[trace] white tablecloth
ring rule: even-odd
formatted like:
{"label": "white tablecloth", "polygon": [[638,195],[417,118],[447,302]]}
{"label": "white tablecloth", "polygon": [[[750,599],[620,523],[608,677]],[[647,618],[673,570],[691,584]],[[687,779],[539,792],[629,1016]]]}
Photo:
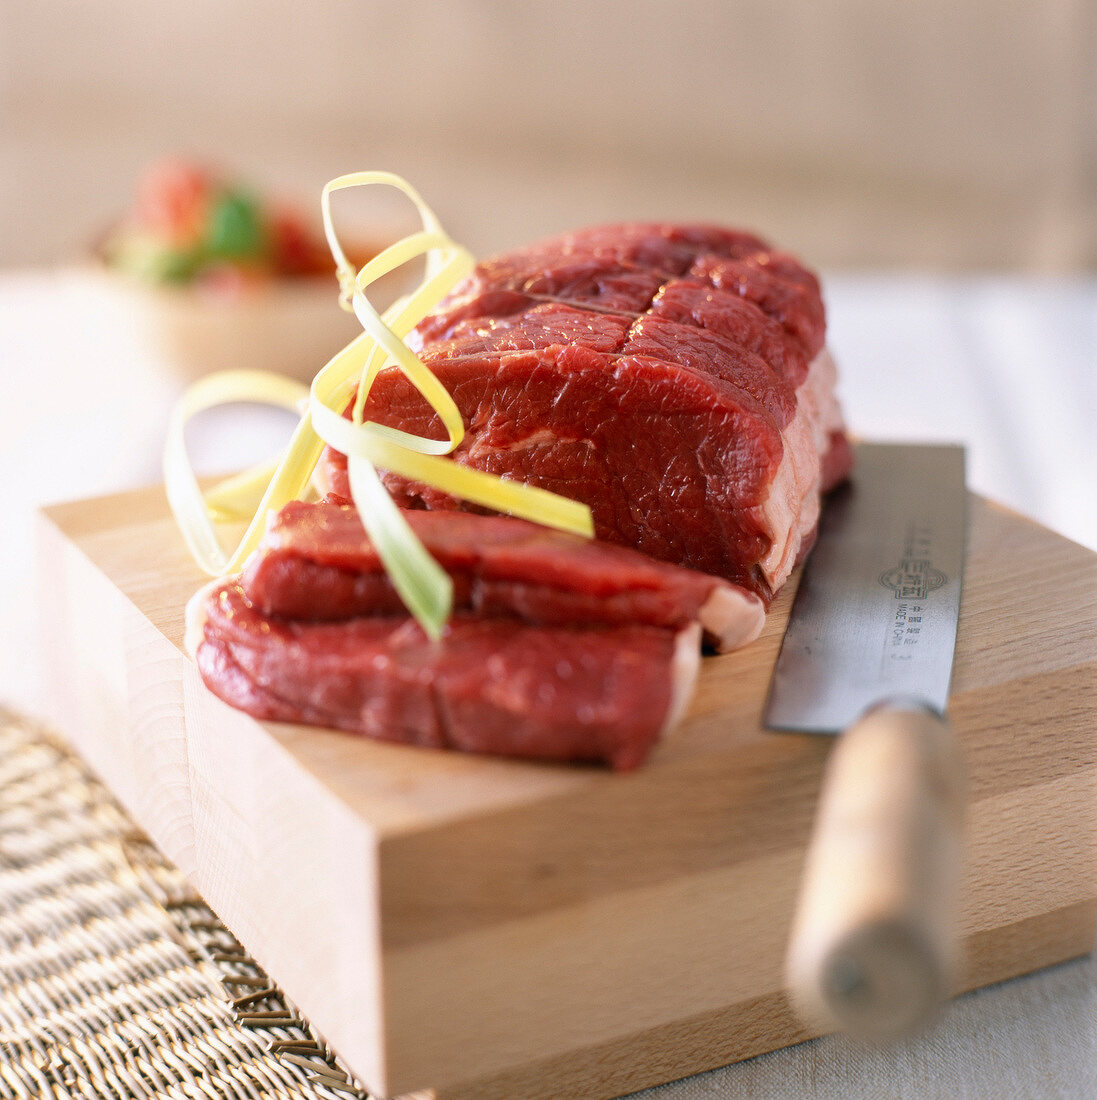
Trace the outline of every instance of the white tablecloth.
{"label": "white tablecloth", "polygon": [[[875,274],[826,278],[830,344],[841,369],[841,393],[850,426],[860,437],[959,440],[968,446],[970,486],[1097,550],[1097,447],[1097,279],[965,278]],[[4,486],[5,520],[0,529],[5,582],[0,613],[0,701],[36,709],[37,666],[24,642],[34,623],[32,513],[43,503],[107,493],[157,481],[167,414],[181,386],[163,370],[121,303],[74,271],[0,273],[0,349],[4,399],[0,404],[0,484]],[[951,1005],[933,1032],[889,1050],[861,1050],[840,1037],[830,1037],[651,1091],[652,1100],[699,1100],[704,1097],[988,1097],[1097,1097],[1097,964],[1093,956],[961,998]],[[242,413],[233,439],[199,428],[193,441],[197,464],[203,470],[226,469],[265,455],[284,439],[285,422],[272,414]]]}

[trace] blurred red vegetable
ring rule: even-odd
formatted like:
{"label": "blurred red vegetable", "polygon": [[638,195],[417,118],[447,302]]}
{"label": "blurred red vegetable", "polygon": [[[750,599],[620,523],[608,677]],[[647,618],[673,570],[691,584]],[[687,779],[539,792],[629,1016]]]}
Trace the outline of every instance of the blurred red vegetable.
{"label": "blurred red vegetable", "polygon": [[133,219],[138,227],[173,244],[182,247],[195,247],[202,238],[214,185],[208,170],[184,161],[166,160],[152,164],[138,181]]}
{"label": "blurred red vegetable", "polygon": [[[221,292],[234,292],[257,281],[334,275],[334,264],[323,236],[312,229],[299,209],[266,199],[211,167],[172,157],[152,164],[138,179],[133,209],[106,241],[100,252],[107,265],[144,283],[198,285]],[[360,249],[362,263],[369,255]]]}

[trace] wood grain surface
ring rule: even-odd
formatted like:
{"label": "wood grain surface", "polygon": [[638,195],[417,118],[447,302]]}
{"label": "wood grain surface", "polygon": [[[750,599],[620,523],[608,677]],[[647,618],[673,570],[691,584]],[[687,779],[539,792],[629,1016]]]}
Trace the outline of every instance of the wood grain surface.
{"label": "wood grain surface", "polygon": [[[44,657],[57,679],[53,719],[261,963],[368,1085],[383,1096],[429,1087],[440,1097],[610,1097],[796,1042],[813,1034],[793,1016],[781,984],[783,956],[829,739],[762,731],[759,717],[795,585],[780,594],[760,640],[739,653],[705,659],[695,700],[682,726],[633,774],[488,759],[378,743],[307,727],[255,722],[212,697],[181,650],[184,602],[203,581],[185,552],[159,489],[52,507],[41,516],[41,596]],[[969,772],[961,921],[964,955],[957,992],[1089,952],[1097,929],[1097,556],[994,504],[972,496],[967,568],[949,713]]]}

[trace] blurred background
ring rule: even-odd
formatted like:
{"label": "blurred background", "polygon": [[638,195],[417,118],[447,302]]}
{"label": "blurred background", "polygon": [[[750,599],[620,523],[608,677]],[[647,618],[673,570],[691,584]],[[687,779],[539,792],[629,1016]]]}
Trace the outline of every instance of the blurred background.
{"label": "blurred background", "polygon": [[562,0],[550,5],[500,0],[314,0],[306,5],[288,0],[103,0],[5,0],[0,9],[0,179],[0,258],[5,265],[47,263],[70,258],[125,207],[140,169],[158,155],[183,153],[220,163],[262,186],[296,196],[314,208],[323,182],[349,170],[386,167],[412,179],[455,237],[481,255],[579,224],[635,216],[700,217],[751,225],[823,268],[872,266],[1068,273],[1097,267],[1097,6],[1090,0],[1051,0],[1022,4],[979,0],[756,2],[733,0]]}
{"label": "blurred background", "polygon": [[[42,505],[158,483],[169,413],[190,377],[215,365],[273,368],[311,377],[358,329],[337,307],[334,280],[319,287],[209,302],[177,286],[146,295],[90,269],[90,251],[132,206],[140,176],[164,156],[217,167],[263,196],[293,201],[318,222],[320,190],[331,177],[367,168],[396,171],[416,186],[454,238],[481,257],[580,225],[633,218],[713,221],[753,229],[821,272],[841,397],[852,432],[863,437],[954,440],[966,444],[970,487],[1097,551],[1097,0],[552,0],[0,0],[0,546],[0,703],[45,715],[63,688],[33,644],[42,614],[35,586],[57,582],[36,567],[35,518]],[[1005,993],[999,1017],[977,1008],[971,1030],[933,1050],[943,1065],[1008,1083],[1093,1080],[1092,1012],[1065,1022],[1072,1001],[1039,984],[1025,1003]],[[234,407],[191,431],[191,450],[198,472],[233,469],[271,453],[288,435],[287,418]],[[338,196],[335,210],[358,238],[385,237],[406,204],[374,194]],[[879,1090],[913,1096],[926,1090],[921,1060],[890,1061]],[[776,1093],[815,1078],[815,1063],[779,1060],[765,1079]],[[1059,980],[1086,985],[1084,973],[1059,968]]]}
{"label": "blurred background", "polygon": [[[970,486],[1097,550],[1092,427],[1097,420],[1097,5],[1091,0],[997,3],[992,0],[749,2],[745,0],[560,0],[550,5],[501,0],[186,0],[1,0],[0,34],[0,477],[9,505],[0,551],[13,576],[33,570],[33,513],[45,502],[104,494],[158,481],[168,412],[194,371],[224,364],[282,369],[291,343],[313,341],[292,368],[308,379],[358,329],[336,309],[334,281],[324,279],[320,304],[301,292],[225,309],[172,290],[143,296],[86,276],[91,248],[130,209],[141,173],[166,155],[217,167],[263,196],[292,200],[317,221],[322,185],[343,172],[382,168],[402,174],[424,195],[453,237],[482,257],[578,225],[631,218],[704,219],[753,229],[821,271],[842,400],[853,432],[866,437],[941,438],[968,444]],[[286,426],[236,415],[227,432],[197,433],[191,447],[200,472],[241,466]],[[8,584],[0,658],[0,697],[14,694],[29,674],[21,624],[35,617],[29,585]],[[385,236],[406,203],[338,196],[336,212],[360,237]],[[182,328],[187,370],[158,339],[168,329]]]}

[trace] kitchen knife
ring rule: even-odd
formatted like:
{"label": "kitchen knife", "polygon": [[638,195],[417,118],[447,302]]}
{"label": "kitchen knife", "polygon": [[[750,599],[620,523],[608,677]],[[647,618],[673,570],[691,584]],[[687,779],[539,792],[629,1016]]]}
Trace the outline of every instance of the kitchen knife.
{"label": "kitchen knife", "polygon": [[958,749],[945,718],[960,604],[966,508],[963,448],[955,446],[859,444],[853,478],[825,502],[816,545],[806,563],[772,679],[764,724],[771,729],[840,735],[828,760],[790,938],[786,974],[792,1000],[805,1020],[866,1037],[892,1037],[923,1026],[950,991],[958,961],[957,915],[963,782]]}

